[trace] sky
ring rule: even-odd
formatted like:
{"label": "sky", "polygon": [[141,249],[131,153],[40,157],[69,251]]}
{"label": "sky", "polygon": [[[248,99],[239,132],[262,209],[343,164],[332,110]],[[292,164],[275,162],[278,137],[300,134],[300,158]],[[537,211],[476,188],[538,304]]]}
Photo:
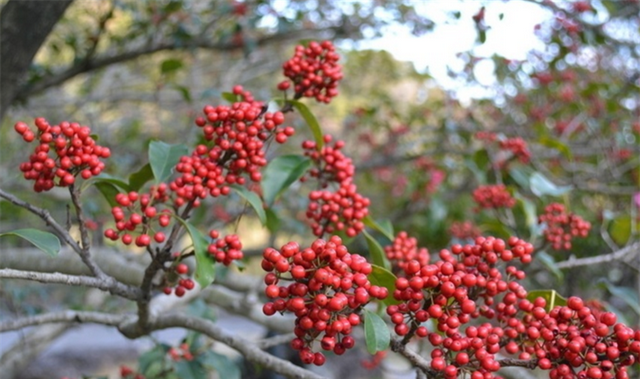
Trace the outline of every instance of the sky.
{"label": "sky", "polygon": [[[462,87],[447,75],[447,66],[455,70],[462,68],[463,62],[455,56],[461,52],[468,51],[474,47],[477,35],[472,18],[481,7],[481,2],[473,0],[434,0],[418,2],[417,9],[420,13],[427,15],[436,22],[435,30],[418,37],[413,35],[404,27],[400,25],[388,28],[383,37],[359,43],[359,48],[369,48],[389,51],[396,59],[412,62],[418,71],[428,73],[444,88],[456,92],[461,100],[482,95],[482,91],[477,88]],[[550,12],[533,3],[515,0],[506,2],[498,0],[488,2],[485,12],[485,19],[490,28],[487,32],[486,42],[475,49],[476,55],[488,57],[497,54],[509,59],[522,60],[527,57],[527,52],[533,49],[542,49],[545,45],[534,35],[534,27],[538,24],[552,16]],[[488,59],[477,64],[475,73],[481,84],[488,85],[494,82],[493,63]],[[451,11],[461,11],[460,22],[451,23]],[[502,12],[503,18],[498,18]]]}

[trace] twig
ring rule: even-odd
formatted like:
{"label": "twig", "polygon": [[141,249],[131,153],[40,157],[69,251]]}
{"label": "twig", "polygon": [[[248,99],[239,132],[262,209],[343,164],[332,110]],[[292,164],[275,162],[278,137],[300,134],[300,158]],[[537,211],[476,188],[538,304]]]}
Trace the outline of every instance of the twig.
{"label": "twig", "polygon": [[293,333],[284,334],[278,335],[258,341],[256,344],[257,347],[264,350],[268,349],[272,347],[287,343],[288,343],[295,338],[295,334]]}
{"label": "twig", "polygon": [[84,323],[84,322],[101,324],[113,326],[117,326],[125,321],[130,316],[126,315],[115,315],[97,312],[83,311],[74,311],[69,310],[60,312],[50,313],[7,321],[0,323],[0,333],[22,329],[26,327],[54,323],[69,323],[73,322]]}
{"label": "twig", "polygon": [[396,338],[392,338],[391,343],[391,350],[403,356],[409,360],[413,366],[419,369],[427,375],[427,377],[434,377],[438,373],[430,366],[430,362],[426,360],[421,356],[412,350],[408,349],[401,339]]}
{"label": "twig", "polygon": [[577,259],[572,257],[568,260],[556,263],[556,267],[563,269],[583,266],[600,264],[622,259],[628,255],[640,253],[640,240],[619,250],[610,254],[600,255],[594,257],[590,257]]}

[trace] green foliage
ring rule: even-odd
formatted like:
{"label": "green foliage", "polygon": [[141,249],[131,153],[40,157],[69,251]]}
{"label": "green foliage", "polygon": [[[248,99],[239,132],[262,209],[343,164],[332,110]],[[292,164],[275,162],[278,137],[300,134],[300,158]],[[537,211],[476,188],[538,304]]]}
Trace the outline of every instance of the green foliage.
{"label": "green foliage", "polygon": [[0,237],[5,236],[16,236],[26,240],[42,251],[53,257],[54,256],[58,255],[61,247],[60,241],[56,235],[36,229],[21,229],[13,230],[8,232],[0,233]]}
{"label": "green foliage", "polygon": [[383,319],[375,313],[368,310],[364,310],[364,320],[365,338],[367,350],[370,354],[374,354],[379,351],[383,351],[387,349],[390,343],[390,333]]}

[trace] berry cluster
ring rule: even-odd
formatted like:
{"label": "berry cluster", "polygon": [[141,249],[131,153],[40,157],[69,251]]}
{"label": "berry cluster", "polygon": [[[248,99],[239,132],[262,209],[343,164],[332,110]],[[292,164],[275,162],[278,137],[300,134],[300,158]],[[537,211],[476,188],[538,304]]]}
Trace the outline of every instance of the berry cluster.
{"label": "berry cluster", "polygon": [[173,270],[178,277],[175,287],[167,286],[163,287],[163,292],[169,296],[172,292],[178,297],[182,297],[187,291],[192,290],[195,286],[195,282],[190,278],[182,278],[181,275],[186,275],[189,273],[189,269],[187,265],[183,263],[178,263]]}
{"label": "berry cluster", "polygon": [[[305,150],[305,155],[311,158],[314,163],[315,167],[310,170],[309,175],[318,180],[321,190],[310,191],[309,202],[306,215],[312,222],[311,228],[315,236],[321,237],[325,233],[333,233],[337,231],[345,231],[347,236],[352,237],[361,232],[365,228],[362,220],[368,213],[369,199],[359,194],[353,180],[355,169],[351,159],[345,156],[341,151],[345,141],[336,141],[332,146],[328,145],[332,140],[331,135],[324,135],[325,146],[318,150],[315,141],[305,141],[302,146]],[[328,188],[331,183],[338,183],[338,188],[334,190]]]}
{"label": "berry cluster", "polygon": [[[500,342],[508,331],[500,327],[494,327],[487,323],[477,326],[468,326],[463,334],[460,327],[481,316],[491,319],[504,314],[511,314],[514,302],[527,297],[527,291],[517,282],[526,275],[513,266],[507,267],[505,276],[496,266],[500,261],[507,262],[517,259],[524,263],[530,263],[533,245],[512,236],[507,242],[493,237],[478,237],[473,245],[452,245],[451,250],[442,250],[439,255],[441,260],[433,264],[421,265],[416,261],[411,261],[405,266],[404,275],[398,278],[393,296],[401,304],[389,306],[387,312],[395,326],[395,332],[407,340],[414,336],[427,339],[435,348],[432,353],[431,367],[440,374],[435,377],[455,378],[462,373],[479,373],[475,377],[491,378],[500,366],[494,356],[501,348]],[[431,318],[439,331],[429,332],[423,323]],[[504,295],[500,302],[496,301],[499,295]]]}
{"label": "berry cluster", "polygon": [[504,139],[500,141],[500,148],[511,151],[514,157],[517,157],[519,161],[526,164],[530,161],[531,155],[526,143],[521,137],[515,137],[511,138]]}
{"label": "berry cluster", "polygon": [[[389,294],[386,288],[372,285],[366,276],[372,272],[372,267],[363,256],[349,253],[339,237],[333,235],[328,242],[319,238],[308,248],[301,249],[297,243],[291,242],[284,245],[279,251],[268,247],[263,254],[262,267],[267,273],[264,280],[266,285],[265,294],[271,301],[264,304],[263,311],[266,315],[288,312],[295,314],[296,318],[294,332],[296,337],[290,345],[298,352],[303,363],[321,365],[326,361],[323,352],[314,352],[314,341],[319,340],[322,349],[340,355],[354,346],[355,340],[350,334],[352,327],[362,322],[359,312],[372,298],[383,299]],[[292,282],[288,285],[277,285],[283,280]]]}
{"label": "berry cluster", "polygon": [[495,209],[500,208],[511,208],[515,205],[516,201],[510,194],[505,185],[501,184],[489,185],[480,186],[474,190],[473,195],[474,201],[478,204],[478,208],[491,208]]}
{"label": "berry cluster", "polygon": [[219,232],[216,230],[212,230],[208,233],[212,240],[208,247],[208,253],[218,262],[226,266],[230,265],[232,261],[243,259],[242,244],[238,236],[234,234],[228,235],[223,238],[219,238]]}
{"label": "berry cluster", "polygon": [[564,206],[558,203],[553,203],[545,206],[545,213],[539,216],[539,223],[546,223],[546,228],[544,234],[546,239],[552,246],[555,250],[570,250],[572,247],[572,239],[577,237],[582,238],[587,237],[591,227],[590,223],[582,219],[581,217],[571,213],[567,213]]}
{"label": "berry cluster", "polygon": [[159,244],[165,242],[166,236],[160,229],[165,228],[170,224],[172,215],[168,209],[158,210],[157,205],[167,200],[167,191],[168,189],[166,184],[160,184],[159,186],[152,188],[151,193],[140,194],[134,191],[127,193],[120,193],[114,198],[119,205],[112,208],[111,212],[115,222],[115,229],[109,228],[104,233],[105,237],[114,241],[120,239],[125,245],[129,245],[134,241],[136,246],[141,247],[149,246],[153,240]]}
{"label": "berry cluster", "polygon": [[343,76],[341,66],[337,63],[339,59],[339,55],[335,52],[335,46],[329,41],[324,41],[320,43],[314,41],[309,43],[308,48],[301,45],[296,46],[294,56],[283,64],[283,74],[292,81],[291,82],[285,80],[278,85],[278,89],[283,90],[290,88],[292,82],[294,86],[295,98],[306,97],[315,98],[318,102],[329,103],[333,97],[338,95],[337,85]]}
{"label": "berry cluster", "polygon": [[470,221],[457,222],[452,222],[449,228],[449,233],[455,238],[461,240],[470,239],[474,239],[480,236],[481,232],[479,228]]}
{"label": "berry cluster", "polygon": [[391,264],[395,274],[402,274],[410,261],[417,261],[422,267],[429,263],[430,258],[428,250],[425,248],[418,248],[416,237],[409,237],[405,231],[401,231],[397,235],[391,245],[383,247],[388,259]]}
{"label": "berry cluster", "polygon": [[85,180],[100,174],[104,168],[104,164],[101,159],[110,157],[110,152],[108,148],[97,145],[91,134],[90,128],[76,123],[62,122],[58,125],[51,126],[45,118],[35,118],[35,124],[37,128],[37,136],[24,121],[16,123],[14,128],[22,137],[25,142],[33,142],[37,137],[39,144],[29,158],[29,162],[23,162],[19,167],[25,179],[34,180],[34,191],[38,192],[47,191],[56,186],[65,187],[73,184],[78,173]]}

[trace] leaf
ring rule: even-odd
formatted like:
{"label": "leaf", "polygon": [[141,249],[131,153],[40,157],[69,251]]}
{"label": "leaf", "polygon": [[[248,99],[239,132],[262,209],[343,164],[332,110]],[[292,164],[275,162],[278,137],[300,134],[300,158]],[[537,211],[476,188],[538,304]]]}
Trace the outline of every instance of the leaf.
{"label": "leaf", "polygon": [[518,193],[516,191],[515,197],[525,216],[525,223],[530,233],[530,238],[535,237],[538,230],[538,219],[536,211],[536,207],[535,203],[523,197]]}
{"label": "leaf", "polygon": [[365,317],[364,322],[365,338],[367,350],[370,354],[374,354],[380,351],[383,351],[387,349],[390,343],[390,332],[385,322],[377,314],[365,309],[364,312]]}
{"label": "leaf", "polygon": [[318,122],[316,118],[313,114],[305,104],[298,101],[292,100],[288,101],[296,108],[307,124],[311,130],[315,140],[317,150],[321,150],[324,145],[324,141],[322,131]]}
{"label": "leaf", "polygon": [[209,286],[215,280],[215,260],[208,252],[208,244],[207,237],[190,223],[187,221],[177,218],[185,227],[192,240],[196,261],[196,266],[195,279],[202,288]]}
{"label": "leaf", "polygon": [[542,174],[538,172],[534,172],[529,179],[530,189],[536,196],[540,197],[545,195],[558,196],[562,195],[566,193],[572,189],[572,186],[558,186],[553,183]]}
{"label": "leaf", "polygon": [[109,183],[115,186],[120,188],[125,191],[129,191],[129,186],[127,183],[120,179],[104,173],[99,175],[91,178],[83,183],[82,188],[83,191],[88,187],[97,183]]}
{"label": "leaf", "polygon": [[241,374],[240,370],[238,366],[233,360],[226,356],[210,350],[202,354],[202,364],[208,367],[215,369],[218,374],[218,377],[228,379],[241,379]]}
{"label": "leaf", "polygon": [[250,191],[244,187],[236,185],[229,186],[236,191],[239,195],[249,202],[249,203],[253,208],[256,212],[262,224],[266,226],[267,218],[263,205],[262,201],[258,195],[254,192]]}
{"label": "leaf", "polygon": [[286,155],[279,156],[271,160],[263,172],[263,177],[261,183],[263,198],[266,205],[271,206],[278,197],[288,189],[291,185],[302,177],[308,171],[312,164],[310,159],[301,155]]}
{"label": "leaf", "polygon": [[281,221],[278,216],[270,207],[265,210],[266,214],[266,219],[267,217],[266,225],[267,229],[272,233],[276,233],[279,229],[281,224]]}
{"label": "leaf", "polygon": [[165,74],[172,73],[182,68],[184,65],[182,61],[178,59],[167,59],[162,62],[160,67],[162,75],[163,74]]}
{"label": "leaf", "polygon": [[616,218],[609,224],[608,230],[609,234],[613,240],[617,245],[621,246],[625,245],[631,236],[632,230],[632,224],[630,215],[623,215]]}
{"label": "leaf", "polygon": [[528,292],[527,299],[532,302],[539,297],[545,298],[546,302],[545,310],[548,312],[557,306],[564,306],[567,304],[567,300],[556,292],[555,290],[534,290]]}
{"label": "leaf", "polygon": [[554,258],[545,251],[540,251],[535,253],[535,257],[550,271],[554,274],[559,281],[563,281],[564,275],[560,269],[557,266]]}
{"label": "leaf", "polygon": [[230,92],[223,92],[221,95],[222,98],[227,101],[231,103],[233,103],[241,101],[241,100],[240,96]]}
{"label": "leaf", "polygon": [[160,344],[154,348],[142,354],[138,359],[138,369],[141,374],[147,375],[151,374],[148,372],[154,363],[162,363],[170,347],[165,344]]}
{"label": "leaf", "polygon": [[395,289],[395,285],[397,278],[392,272],[378,265],[372,264],[372,272],[367,276],[372,285],[376,285],[378,286],[387,288],[389,296],[382,302],[387,305],[399,304],[400,302],[393,297],[393,293]]}
{"label": "leaf", "polygon": [[30,229],[20,229],[7,232],[0,234],[0,236],[12,235],[17,236],[26,240],[50,256],[55,257],[59,253],[61,246],[60,242],[57,236],[51,233],[29,228]]}
{"label": "leaf", "polygon": [[146,163],[141,169],[136,172],[131,174],[128,179],[129,181],[129,187],[131,191],[139,191],[146,183],[154,178],[154,175],[150,163]]}
{"label": "leaf", "polygon": [[369,214],[361,221],[367,226],[381,233],[391,241],[395,239],[394,235],[393,226],[390,220],[387,219],[376,222]]}
{"label": "leaf", "polygon": [[115,197],[121,192],[113,184],[106,182],[98,182],[94,184],[98,190],[104,197],[111,207],[115,207],[119,205],[115,199]]}
{"label": "leaf", "polygon": [[599,281],[600,285],[605,288],[614,296],[622,300],[632,309],[640,316],[640,301],[638,297],[638,293],[631,288],[628,287],[616,286],[606,280],[603,279]]}
{"label": "leaf", "polygon": [[192,99],[190,91],[188,87],[176,85],[174,88],[181,93],[183,100],[184,100],[188,103],[192,103]]}
{"label": "leaf", "polygon": [[151,141],[149,147],[149,161],[155,179],[157,183],[163,182],[167,180],[171,174],[175,165],[178,163],[181,157],[188,154],[188,148],[184,145],[173,145],[160,141]]}
{"label": "leaf", "polygon": [[180,360],[174,362],[173,365],[175,372],[180,379],[208,379],[208,373],[199,360]]}
{"label": "leaf", "polygon": [[512,179],[522,188],[529,189],[530,187],[530,173],[525,168],[521,167],[514,167],[509,168],[509,174]]}
{"label": "leaf", "polygon": [[556,139],[551,138],[547,136],[544,136],[539,139],[539,143],[545,146],[558,150],[563,156],[569,160],[571,160],[573,157],[569,146]]}
{"label": "leaf", "polygon": [[379,266],[389,269],[390,268],[390,264],[386,257],[385,253],[383,249],[376,239],[374,239],[366,230],[362,230],[365,237],[369,250],[373,264]]}

